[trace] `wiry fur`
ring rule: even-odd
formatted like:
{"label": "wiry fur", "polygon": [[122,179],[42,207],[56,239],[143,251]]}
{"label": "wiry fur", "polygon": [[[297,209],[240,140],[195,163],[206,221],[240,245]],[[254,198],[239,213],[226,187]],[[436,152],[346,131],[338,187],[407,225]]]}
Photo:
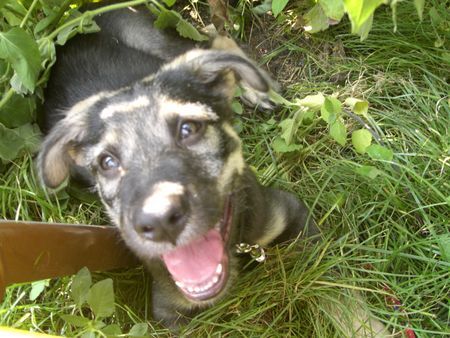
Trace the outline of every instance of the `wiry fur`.
{"label": "wiry fur", "polygon": [[[197,49],[192,42],[152,28],[152,17],[143,9],[126,9],[104,14],[96,19],[102,29],[100,33],[76,36],[60,49],[46,92],[44,128],[48,133],[38,158],[38,165],[43,182],[50,188],[56,188],[72,174],[93,183],[112,220],[120,229],[125,242],[150,270],[154,276],[152,304],[154,318],[171,327],[177,326],[181,317],[190,316],[210,305],[225,294],[238,272],[238,261],[234,254],[234,244],[241,242],[266,245],[317,233],[316,225],[308,224],[308,209],[291,194],[261,186],[244,162],[239,138],[231,126],[232,112],[230,103],[237,82],[244,84],[253,100],[263,98],[266,102],[270,84],[266,76],[240,52]],[[227,205],[231,205],[229,237],[225,247],[228,257],[228,281],[218,294],[203,300],[187,299],[175,284],[161,259],[162,255],[199,238],[213,228],[220,226]],[[174,206],[182,213],[173,220],[162,220],[171,226],[150,239],[138,231],[141,223],[151,227]],[[202,127],[195,139],[184,143],[180,141],[180,121],[197,121]],[[105,154],[114,156],[121,164],[112,174],[102,168],[100,163]],[[216,41],[215,46],[226,46]]]}

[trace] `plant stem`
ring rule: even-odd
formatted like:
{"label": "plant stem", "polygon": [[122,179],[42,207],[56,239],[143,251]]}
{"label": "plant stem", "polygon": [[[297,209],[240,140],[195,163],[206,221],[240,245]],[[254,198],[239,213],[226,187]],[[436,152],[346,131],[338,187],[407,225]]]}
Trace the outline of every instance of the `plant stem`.
{"label": "plant stem", "polygon": [[49,27],[50,27],[49,31],[55,27],[59,22],[63,16],[67,9],[70,5],[72,1],[73,0],[65,0],[61,5],[57,14],[55,18]]}
{"label": "plant stem", "polygon": [[87,18],[95,16],[106,12],[123,8],[128,7],[139,5],[150,1],[148,0],[133,0],[131,1],[123,2],[99,8],[95,10],[85,12],[80,16],[74,19],[67,22],[56,29],[47,37],[50,39],[54,39],[60,32],[66,28],[84,20]]}
{"label": "plant stem", "polygon": [[25,24],[35,7],[39,0],[34,0],[30,6],[27,12],[20,25],[20,28],[23,28]]}
{"label": "plant stem", "polygon": [[14,93],[14,90],[11,88],[10,88],[3,97],[0,102],[0,111],[6,103],[7,103]]}

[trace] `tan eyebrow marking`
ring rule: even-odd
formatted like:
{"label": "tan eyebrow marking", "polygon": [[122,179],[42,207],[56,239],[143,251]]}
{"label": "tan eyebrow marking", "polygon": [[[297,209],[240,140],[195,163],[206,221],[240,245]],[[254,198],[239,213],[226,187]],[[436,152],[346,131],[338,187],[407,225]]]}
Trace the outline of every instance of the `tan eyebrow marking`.
{"label": "tan eyebrow marking", "polygon": [[219,119],[219,116],[207,105],[197,102],[184,102],[178,101],[162,96],[159,101],[160,105],[160,112],[162,116],[167,117],[179,116],[185,119],[204,120],[215,121]]}
{"label": "tan eyebrow marking", "polygon": [[106,119],[112,117],[115,113],[131,112],[136,109],[140,108],[149,107],[150,103],[149,99],[145,96],[140,96],[135,99],[131,101],[125,101],[109,105],[102,110],[100,114],[100,119]]}

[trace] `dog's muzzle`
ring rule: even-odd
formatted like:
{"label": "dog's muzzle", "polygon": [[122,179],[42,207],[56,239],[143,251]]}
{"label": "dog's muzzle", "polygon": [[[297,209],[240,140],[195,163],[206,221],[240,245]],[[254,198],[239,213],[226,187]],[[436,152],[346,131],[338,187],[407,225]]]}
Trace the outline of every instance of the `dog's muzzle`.
{"label": "dog's muzzle", "polygon": [[182,293],[191,300],[202,301],[214,298],[224,289],[228,276],[228,242],[232,218],[232,208],[231,197],[226,199],[220,221],[207,227],[206,233],[181,246],[176,246],[178,237],[185,228],[191,214],[189,203],[189,195],[181,184],[173,182],[163,182],[155,185],[150,195],[144,200],[140,209],[135,211],[132,220],[135,232],[145,241],[162,242],[171,243],[175,248],[163,254],[161,258],[175,283]]}
{"label": "dog's muzzle", "polygon": [[232,223],[232,207],[231,198],[228,198],[225,204],[222,220],[205,234],[186,245],[176,248],[162,256],[163,260],[175,283],[186,297],[193,300],[207,300],[215,297],[224,289],[228,278],[229,262],[229,254],[228,245],[230,230]]}

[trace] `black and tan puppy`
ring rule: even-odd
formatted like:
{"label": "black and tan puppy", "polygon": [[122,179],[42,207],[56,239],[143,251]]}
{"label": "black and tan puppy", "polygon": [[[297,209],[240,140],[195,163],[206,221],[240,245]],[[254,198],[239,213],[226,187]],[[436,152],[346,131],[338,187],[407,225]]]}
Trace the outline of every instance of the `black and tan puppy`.
{"label": "black and tan puppy", "polygon": [[238,83],[245,87],[247,100],[254,101],[262,97],[261,105],[270,87],[267,77],[251,62],[240,53],[196,48],[192,42],[153,28],[151,16],[144,7],[110,12],[95,19],[101,28],[99,33],[77,36],[60,49],[45,94],[45,128],[48,133],[38,158],[38,165],[43,182],[50,188],[57,188],[72,174],[93,183],[113,222],[120,230],[125,242],[150,270],[154,277],[152,302],[154,318],[171,327],[176,327],[180,314],[190,316],[212,304],[226,293],[238,273],[235,245],[240,242],[265,245],[295,238],[302,232],[309,234],[317,232],[314,226],[307,227],[308,209],[291,194],[274,189],[262,187],[244,162],[240,140],[231,124],[233,115],[230,103]]}

